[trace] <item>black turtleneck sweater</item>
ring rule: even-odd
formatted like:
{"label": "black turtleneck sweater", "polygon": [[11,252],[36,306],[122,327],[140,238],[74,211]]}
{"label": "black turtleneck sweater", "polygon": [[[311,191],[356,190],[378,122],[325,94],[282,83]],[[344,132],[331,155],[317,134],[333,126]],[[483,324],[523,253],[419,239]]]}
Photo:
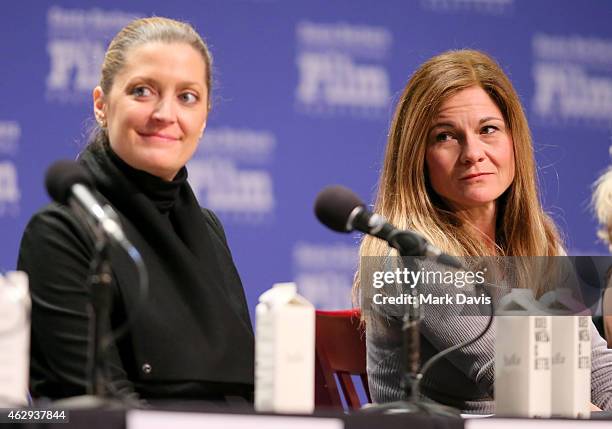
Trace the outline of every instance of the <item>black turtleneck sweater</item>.
{"label": "black turtleneck sweater", "polygon": [[[110,204],[118,213],[126,235],[140,252],[147,267],[149,282],[148,295],[143,298],[139,290],[137,272],[127,256],[119,249],[111,249],[110,256],[113,273],[113,306],[110,316],[112,328],[116,329],[131,320],[127,334],[109,348],[107,360],[111,391],[120,396],[131,396],[135,393],[145,398],[186,398],[221,399],[228,395],[251,396],[253,384],[253,335],[243,290],[219,221],[211,211],[200,208],[187,181],[187,171],[184,167],[171,183],[131,167],[106,147],[88,147],[79,160],[92,174],[101,200]],[[57,398],[84,394],[88,385],[87,370],[90,338],[88,306],[90,291],[88,285],[90,264],[95,252],[95,245],[89,229],[65,206],[51,204],[35,215],[27,226],[22,239],[18,267],[29,274],[32,299],[32,326],[30,387],[33,395]]]}

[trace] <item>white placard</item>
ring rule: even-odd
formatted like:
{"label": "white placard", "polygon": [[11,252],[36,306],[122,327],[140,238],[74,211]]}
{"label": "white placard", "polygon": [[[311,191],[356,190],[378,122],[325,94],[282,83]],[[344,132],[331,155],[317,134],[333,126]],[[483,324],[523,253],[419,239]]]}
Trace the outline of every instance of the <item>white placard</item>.
{"label": "white placard", "polygon": [[165,429],[169,428],[194,429],[250,429],[255,428],[278,429],[344,429],[344,424],[341,419],[325,418],[281,416],[247,415],[217,414],[211,414],[191,412],[176,412],[158,411],[132,410],[127,412],[126,421],[126,429]]}
{"label": "white placard", "polygon": [[552,319],[535,300],[531,289],[512,289],[511,293],[503,297],[496,311],[495,325],[497,334],[495,341],[495,383],[494,387],[495,411],[497,415],[519,417],[549,417],[551,413],[551,355]]}
{"label": "white placard", "polygon": [[592,324],[589,310],[581,303],[574,299],[571,289],[561,288],[546,293],[540,298],[540,302],[552,316],[552,360],[551,411],[553,416],[572,418],[589,418],[590,414],[591,394],[591,346],[590,329]]}
{"label": "white placard", "polygon": [[297,293],[297,286],[293,283],[278,283],[260,296],[256,311],[255,378],[255,397],[254,406],[257,411],[268,412],[307,414],[314,412],[314,400],[315,310],[311,303]]}
{"label": "white placard", "polygon": [[30,339],[30,309],[31,305],[28,286],[28,276],[22,272],[8,272],[5,277],[0,274],[0,406],[8,407],[25,406],[28,402],[29,357]]}
{"label": "white placard", "polygon": [[525,429],[579,429],[583,427],[591,429],[609,429],[611,426],[610,421],[577,420],[531,419],[504,419],[489,418],[485,419],[468,419],[464,421],[464,429],[514,429],[518,428]]}

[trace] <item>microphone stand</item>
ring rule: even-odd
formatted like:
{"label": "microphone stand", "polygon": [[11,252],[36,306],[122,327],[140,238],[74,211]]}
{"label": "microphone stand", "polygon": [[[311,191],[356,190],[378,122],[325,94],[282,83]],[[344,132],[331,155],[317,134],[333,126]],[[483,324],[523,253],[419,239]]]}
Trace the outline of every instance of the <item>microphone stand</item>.
{"label": "microphone stand", "polygon": [[[420,365],[420,322],[423,318],[421,305],[418,299],[417,290],[414,286],[411,290],[411,305],[404,315],[402,327],[403,347],[403,374],[401,385],[408,399],[387,403],[367,406],[361,410],[367,413],[374,413],[395,414],[399,413],[418,414],[451,418],[460,418],[460,411],[455,408],[441,404],[420,395],[420,382],[423,374],[419,371]],[[407,247],[406,243],[413,243],[412,239],[406,241],[401,239],[402,231],[388,241],[390,245],[398,250],[402,258],[419,256],[423,255],[422,250],[411,245]]]}
{"label": "microphone stand", "polygon": [[90,331],[93,332],[93,340],[91,343],[91,362],[89,378],[90,380],[89,393],[95,396],[103,398],[107,396],[107,383],[105,371],[105,357],[108,346],[108,340],[103,341],[108,334],[106,327],[110,326],[110,314],[112,307],[112,292],[111,288],[112,278],[112,273],[109,261],[109,246],[107,241],[100,241],[98,247],[97,257],[93,261],[93,267],[89,282],[91,290],[91,308]]}
{"label": "microphone stand", "polygon": [[[90,267],[90,276],[88,281],[91,297],[88,307],[89,319],[89,330],[90,340],[88,353],[90,358],[87,371],[87,385],[86,394],[58,400],[50,404],[54,408],[79,409],[119,409],[132,405],[112,397],[111,393],[108,388],[109,382],[107,375],[106,357],[108,348],[111,344],[110,319],[110,314],[112,307],[112,271],[110,261],[110,253],[111,243],[107,236],[84,216],[80,216],[92,230],[96,238],[95,255]],[[82,215],[82,210],[75,210],[77,214]]]}

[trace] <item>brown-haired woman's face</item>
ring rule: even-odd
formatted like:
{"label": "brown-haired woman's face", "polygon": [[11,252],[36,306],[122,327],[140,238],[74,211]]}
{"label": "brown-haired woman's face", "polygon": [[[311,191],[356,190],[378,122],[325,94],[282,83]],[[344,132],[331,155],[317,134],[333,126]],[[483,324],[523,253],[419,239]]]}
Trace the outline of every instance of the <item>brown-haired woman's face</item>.
{"label": "brown-haired woman's face", "polygon": [[126,64],[116,76],[110,94],[103,94],[99,87],[94,90],[94,106],[97,118],[103,117],[106,122],[110,144],[117,155],[131,166],[170,181],[193,155],[203,132],[208,114],[207,101],[208,89],[205,82],[206,68],[202,55],[188,44],[152,42],[136,47],[128,52]]}
{"label": "brown-haired woman's face", "polygon": [[459,210],[494,205],[496,200],[506,191],[514,179],[515,167],[512,138],[499,108],[482,88],[475,86],[460,91],[442,103],[430,129],[426,154],[426,163],[432,188],[454,209]]}

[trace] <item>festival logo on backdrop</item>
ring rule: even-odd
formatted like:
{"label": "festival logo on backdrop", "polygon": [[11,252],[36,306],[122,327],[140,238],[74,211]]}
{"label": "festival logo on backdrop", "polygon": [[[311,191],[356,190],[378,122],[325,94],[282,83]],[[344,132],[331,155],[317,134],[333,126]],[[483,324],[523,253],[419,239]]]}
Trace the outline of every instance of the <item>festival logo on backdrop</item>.
{"label": "festival logo on backdrop", "polygon": [[430,10],[438,12],[454,12],[465,11],[486,14],[500,15],[511,11],[514,4],[514,0],[421,0],[421,7],[426,10]]}
{"label": "festival logo on backdrop", "polygon": [[575,35],[569,36],[557,36],[537,33],[532,40],[532,45],[534,61],[533,65],[534,93],[531,108],[536,118],[544,124],[562,125],[571,124],[594,126],[612,126],[612,40],[583,37]]}
{"label": "festival logo on backdrop", "polygon": [[213,210],[231,223],[247,224],[258,223],[270,218],[275,208],[275,200],[272,175],[269,169],[273,161],[277,138],[271,132],[267,131],[223,127],[207,129],[195,156],[189,163],[189,182],[202,205]]}
{"label": "festival logo on backdrop", "polygon": [[19,142],[21,135],[21,129],[20,124],[16,121],[0,120],[0,218],[7,216],[15,217],[19,215],[21,194],[19,186],[18,176],[15,161],[9,158],[16,156],[18,150]]}
{"label": "festival logo on backdrop", "polygon": [[383,27],[379,27],[341,23],[318,23],[307,21],[299,21],[296,27],[296,61],[298,76],[295,97],[297,111],[308,114],[330,115],[343,114],[362,117],[380,117],[387,114],[390,100],[390,81],[386,63],[389,58],[393,39],[390,31]]}
{"label": "festival logo on backdrop", "polygon": [[351,300],[351,292],[354,276],[357,269],[358,253],[358,247],[345,244],[329,244],[305,242],[301,241],[294,245],[292,257],[294,276],[294,280],[298,286],[301,294],[311,302],[316,308],[329,310],[350,308],[353,306]]}
{"label": "festival logo on backdrop", "polygon": [[133,13],[121,11],[106,11],[99,9],[67,9],[57,6],[52,6],[47,13],[47,52],[49,59],[49,70],[46,80],[46,96],[49,101],[70,104],[86,102],[90,102],[92,89],[98,84],[100,76],[100,70],[106,48],[110,40],[119,29],[138,16]]}
{"label": "festival logo on backdrop", "polygon": [[18,149],[18,145],[21,135],[21,127],[17,121],[0,120],[0,155],[15,155]]}

